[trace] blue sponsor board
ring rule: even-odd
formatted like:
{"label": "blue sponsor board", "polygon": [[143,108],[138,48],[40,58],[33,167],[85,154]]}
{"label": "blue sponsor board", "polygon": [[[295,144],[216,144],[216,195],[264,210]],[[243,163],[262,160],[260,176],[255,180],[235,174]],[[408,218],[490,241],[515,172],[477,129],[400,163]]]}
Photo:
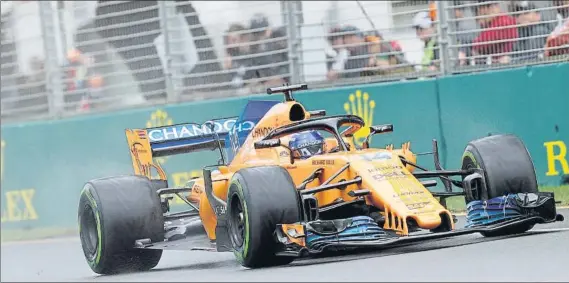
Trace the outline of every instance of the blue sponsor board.
{"label": "blue sponsor board", "polygon": [[215,136],[216,133],[220,139],[224,139],[233,127],[237,119],[236,117],[211,120],[203,124],[191,123],[180,124],[147,129],[147,133],[152,149],[158,149],[176,146],[187,145],[193,145],[212,140]]}
{"label": "blue sponsor board", "polygon": [[[227,134],[233,127],[238,118],[235,117],[229,118],[211,120],[209,124],[207,122],[203,124],[191,123],[166,126],[156,128],[146,129],[151,143],[155,143],[174,140],[197,138],[211,135],[214,133],[221,135]],[[213,132],[212,129],[212,124],[213,126]]]}
{"label": "blue sponsor board", "polygon": [[208,121],[202,124],[194,123],[188,123],[152,128],[147,129],[147,133],[152,149],[160,149],[177,146],[186,145],[193,145],[213,140],[218,136],[220,140],[224,140],[226,145],[227,161],[231,161],[245,141],[249,134],[263,117],[279,101],[253,101],[248,102],[243,111],[240,117],[236,117],[216,119]]}

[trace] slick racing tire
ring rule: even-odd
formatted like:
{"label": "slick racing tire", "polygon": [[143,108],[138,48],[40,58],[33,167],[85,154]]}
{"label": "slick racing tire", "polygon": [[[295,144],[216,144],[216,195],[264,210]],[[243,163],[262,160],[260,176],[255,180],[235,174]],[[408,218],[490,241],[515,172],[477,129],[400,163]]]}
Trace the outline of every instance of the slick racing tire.
{"label": "slick racing tire", "polygon": [[[513,135],[495,135],[472,141],[468,144],[464,152],[462,160],[462,169],[479,168],[483,169],[487,190],[482,192],[482,188],[478,188],[473,193],[475,199],[467,199],[466,202],[477,200],[486,200],[510,194],[523,193],[538,193],[538,188],[537,179],[533,162],[526,147],[520,139]],[[525,232],[533,227],[533,225],[523,225],[494,233],[481,233],[485,236],[499,236],[509,234],[515,234]]]}
{"label": "slick racing tire", "polygon": [[153,242],[164,241],[164,223],[160,200],[155,187],[149,179],[141,176],[119,176],[93,180],[85,184],[80,196],[78,216],[81,243],[85,258],[93,271],[98,274],[115,274],[125,272],[150,270],[157,265],[162,255],[162,250],[146,249],[134,249],[135,240],[149,238]]}
{"label": "slick racing tire", "polygon": [[227,203],[227,214],[228,232],[232,248],[237,260],[243,267],[256,268],[289,264],[293,261],[294,257],[281,257],[275,255],[280,245],[274,238],[274,232],[278,224],[290,224],[300,221],[300,214],[299,197],[291,177],[285,169],[277,166],[243,168],[233,175],[228,192]]}

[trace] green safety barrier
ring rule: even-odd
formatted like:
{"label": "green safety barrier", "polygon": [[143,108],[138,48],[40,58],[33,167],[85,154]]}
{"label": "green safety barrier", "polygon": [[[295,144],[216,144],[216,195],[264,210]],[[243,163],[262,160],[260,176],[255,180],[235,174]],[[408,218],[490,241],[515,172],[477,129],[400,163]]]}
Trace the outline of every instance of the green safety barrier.
{"label": "green safety barrier", "polygon": [[569,77],[569,63],[555,65],[530,67],[501,72],[443,78],[439,80],[439,92],[441,104],[441,125],[445,140],[448,166],[453,167],[460,166],[460,157],[467,142],[481,136],[500,133],[514,133],[523,140],[533,159],[540,185],[559,185],[562,175],[569,174],[567,147],[569,146],[569,89],[566,84]]}
{"label": "green safety barrier", "polygon": [[[357,114],[363,117],[367,125],[389,123],[394,123],[394,133],[375,136],[372,140],[372,146],[400,145],[405,142],[411,142],[411,149],[417,153],[431,151],[432,139],[439,140],[443,164],[450,168],[458,168],[463,150],[469,140],[497,133],[513,133],[522,137],[534,160],[540,184],[558,185],[562,174],[569,174],[567,147],[569,140],[569,93],[565,84],[569,75],[569,63],[510,70],[386,84],[369,84],[338,88],[312,90],[296,94],[296,98],[310,110],[326,109],[329,115],[345,113]],[[132,174],[132,169],[124,129],[151,127],[186,122],[204,122],[211,118],[237,116],[248,99],[282,99],[281,95],[249,97],[190,103],[41,122],[6,125],[2,125],[2,231],[22,231],[34,229],[76,229],[77,208],[80,190],[87,180],[111,175]],[[170,185],[181,186],[193,176],[200,176],[202,166],[216,164],[218,152],[200,152],[187,155],[158,158],[168,174]],[[419,162],[432,169],[432,156],[419,157]],[[357,142],[361,143],[363,137],[356,136]]]}

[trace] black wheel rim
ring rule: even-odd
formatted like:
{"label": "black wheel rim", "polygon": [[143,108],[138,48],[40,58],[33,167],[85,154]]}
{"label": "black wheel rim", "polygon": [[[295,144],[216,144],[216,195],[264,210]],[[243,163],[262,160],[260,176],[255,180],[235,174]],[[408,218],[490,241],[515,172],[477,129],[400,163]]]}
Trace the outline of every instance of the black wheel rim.
{"label": "black wheel rim", "polygon": [[231,198],[230,209],[229,222],[230,232],[230,236],[235,247],[239,247],[243,246],[245,235],[245,217],[240,198],[236,194]]}
{"label": "black wheel rim", "polygon": [[99,245],[98,236],[97,224],[94,212],[90,205],[85,205],[84,211],[81,218],[81,236],[82,244],[84,248],[85,255],[90,259],[94,259],[97,253],[98,245]]}
{"label": "black wheel rim", "polygon": [[[481,195],[479,186],[479,182],[474,182],[471,189],[472,189],[473,199],[471,200],[466,200],[469,201],[477,200],[481,199]],[[467,170],[478,168],[477,167],[474,162],[471,158],[467,157],[463,162],[462,169]],[[463,181],[465,177],[463,176]]]}

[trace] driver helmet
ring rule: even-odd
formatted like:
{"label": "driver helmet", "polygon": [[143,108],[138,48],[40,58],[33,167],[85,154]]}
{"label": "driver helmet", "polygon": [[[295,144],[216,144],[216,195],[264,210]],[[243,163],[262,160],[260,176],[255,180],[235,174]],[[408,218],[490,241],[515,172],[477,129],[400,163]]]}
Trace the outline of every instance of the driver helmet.
{"label": "driver helmet", "polygon": [[297,158],[304,159],[308,158],[312,156],[324,153],[325,147],[325,143],[324,139],[322,135],[316,131],[311,130],[292,135],[289,144],[293,157]]}

